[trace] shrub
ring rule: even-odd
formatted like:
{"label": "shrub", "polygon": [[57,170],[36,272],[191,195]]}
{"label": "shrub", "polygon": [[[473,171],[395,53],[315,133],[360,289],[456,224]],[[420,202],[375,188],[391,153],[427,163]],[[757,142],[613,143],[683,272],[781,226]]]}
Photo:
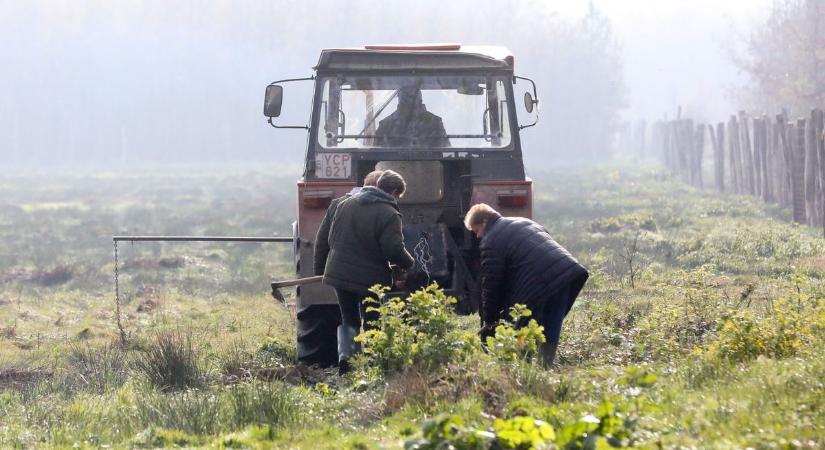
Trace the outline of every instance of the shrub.
{"label": "shrub", "polygon": [[[534,319],[530,319],[527,325],[517,329],[510,323],[505,322],[497,326],[495,335],[487,338],[485,343],[491,354],[501,361],[512,361],[533,356],[537,351],[539,343],[546,341],[543,332],[544,328],[537,323]],[[509,314],[514,322],[530,317],[532,313],[525,305],[517,304],[510,309]]]}
{"label": "shrub", "polygon": [[496,419],[493,426],[495,433],[497,442],[502,448],[515,449],[531,449],[536,448],[555,439],[555,433],[552,427],[545,422],[528,417],[515,417],[511,419]]}
{"label": "shrub", "polygon": [[[360,358],[360,365],[365,368],[377,368],[383,374],[400,373],[412,368],[422,373],[429,373],[450,363],[464,361],[471,356],[478,357],[482,349],[480,340],[474,333],[460,331],[458,317],[450,308],[457,300],[445,295],[443,290],[434,284],[413,293],[405,300],[398,298],[390,299],[378,306],[370,306],[370,310],[377,310],[380,314],[376,329],[366,331],[357,337],[363,348],[363,354]],[[496,335],[487,338],[485,343],[489,352],[498,360],[510,362],[532,357],[536,354],[539,342],[544,342],[543,327],[531,318],[525,327],[516,328],[512,322],[503,322],[496,326]],[[530,317],[531,311],[524,305],[516,305],[509,311],[513,322]],[[379,297],[385,293],[385,289],[376,286],[373,291]]]}
{"label": "shrub", "polygon": [[589,230],[593,233],[614,233],[623,229],[657,231],[657,225],[652,215],[644,212],[637,212],[637,213],[611,217],[605,217],[599,218],[591,222]]}
{"label": "shrub", "polygon": [[605,400],[600,406],[596,414],[587,414],[576,421],[559,429],[556,439],[559,448],[568,449],[593,449],[624,448],[633,446],[632,437],[634,429],[639,417],[631,411],[628,405],[623,403],[615,403]]}
{"label": "shrub", "polygon": [[205,381],[205,369],[201,361],[200,353],[193,344],[190,332],[185,334],[178,330],[159,333],[151,343],[143,350],[137,361],[136,366],[152,385],[164,391],[177,390],[195,387],[201,387]]}
{"label": "shrub", "polygon": [[781,358],[795,355],[800,348],[805,337],[805,326],[798,317],[792,314],[781,313],[773,317],[756,317],[749,313],[739,313],[725,320],[719,330],[717,339],[708,346],[709,355],[733,362],[739,362],[753,359],[759,356],[766,356],[776,358]]}
{"label": "shrub", "polygon": [[[479,340],[474,334],[459,331],[457,316],[450,308],[457,300],[447,296],[435,283],[427,287],[413,293],[405,300],[398,298],[392,298],[380,305],[369,306],[369,310],[377,310],[380,315],[376,329],[366,331],[357,337],[363,348],[363,354],[360,358],[362,367],[378,367],[385,374],[399,372],[410,367],[426,372],[432,371],[450,362],[455,361],[474,352],[479,346]],[[386,293],[386,289],[377,286],[371,291],[380,297]]]}
{"label": "shrub", "polygon": [[455,416],[440,416],[424,423],[422,429],[422,437],[406,441],[404,450],[436,450],[447,449],[470,450],[508,449],[531,450],[529,449],[545,448],[556,438],[553,428],[545,422],[529,417],[516,417],[509,419],[496,419],[490,428],[481,428],[464,425],[461,419]]}
{"label": "shrub", "polygon": [[815,298],[810,298],[798,288],[791,298],[783,298],[773,302],[770,314],[758,316],[749,311],[728,310],[721,321],[716,340],[710,343],[705,349],[708,357],[733,362],[742,362],[762,356],[774,358],[782,358],[796,355],[804,347],[811,348],[817,345],[822,335],[821,331],[825,328],[825,307]]}

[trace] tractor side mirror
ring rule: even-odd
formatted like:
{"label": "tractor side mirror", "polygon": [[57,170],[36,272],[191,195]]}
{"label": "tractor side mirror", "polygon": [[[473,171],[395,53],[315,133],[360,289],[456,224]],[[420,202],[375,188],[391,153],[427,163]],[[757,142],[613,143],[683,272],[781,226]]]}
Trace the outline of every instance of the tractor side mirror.
{"label": "tractor side mirror", "polygon": [[530,83],[532,89],[525,91],[523,99],[525,108],[528,114],[532,114],[535,110],[535,114],[533,122],[528,124],[520,124],[518,127],[520,130],[534,126],[538,123],[539,118],[538,105],[539,101],[535,82],[529,78],[514,76],[513,81],[514,85],[517,80],[524,80]]}
{"label": "tractor side mirror", "polygon": [[535,105],[538,103],[538,100],[533,98],[532,94],[529,92],[525,92],[524,97],[524,102],[525,108],[528,113],[532,113]]}
{"label": "tractor side mirror", "polygon": [[267,86],[265,94],[264,113],[266,117],[272,118],[280,116],[283,98],[283,86],[272,84]]}

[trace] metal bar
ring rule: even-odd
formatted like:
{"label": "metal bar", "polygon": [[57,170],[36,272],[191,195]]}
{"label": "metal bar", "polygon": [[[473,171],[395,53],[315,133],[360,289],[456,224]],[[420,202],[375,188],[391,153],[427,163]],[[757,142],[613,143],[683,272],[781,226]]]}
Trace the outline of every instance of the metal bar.
{"label": "metal bar", "polygon": [[114,242],[126,241],[133,242],[159,241],[178,242],[285,242],[292,243],[293,237],[249,237],[227,236],[112,236]]}
{"label": "metal bar", "polygon": [[[426,136],[425,138],[435,137],[442,138],[492,138],[496,137],[500,138],[504,136],[500,134],[451,134],[431,136]],[[374,134],[370,135],[362,134],[332,134],[331,132],[330,138],[349,139],[355,139],[368,138],[370,139],[380,137],[379,135]],[[406,138],[410,138],[409,136],[397,135],[391,135],[386,137]],[[379,147],[380,148],[389,148],[387,147]]]}

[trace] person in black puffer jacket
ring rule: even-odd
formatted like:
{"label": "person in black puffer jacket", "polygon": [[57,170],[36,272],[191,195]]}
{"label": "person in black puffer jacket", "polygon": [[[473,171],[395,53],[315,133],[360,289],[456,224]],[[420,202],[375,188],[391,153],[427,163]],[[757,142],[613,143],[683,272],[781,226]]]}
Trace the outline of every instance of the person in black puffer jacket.
{"label": "person in black puffer jacket", "polygon": [[494,335],[496,324],[505,316],[508,309],[518,303],[525,304],[533,313],[532,317],[544,328],[546,342],[541,345],[539,352],[546,367],[553,364],[558,345],[562,323],[589,276],[587,269],[551,237],[546,229],[532,220],[518,217],[503,217],[489,205],[477,204],[470,209],[465,217],[465,226],[480,238],[481,264],[481,299],[482,339]]}

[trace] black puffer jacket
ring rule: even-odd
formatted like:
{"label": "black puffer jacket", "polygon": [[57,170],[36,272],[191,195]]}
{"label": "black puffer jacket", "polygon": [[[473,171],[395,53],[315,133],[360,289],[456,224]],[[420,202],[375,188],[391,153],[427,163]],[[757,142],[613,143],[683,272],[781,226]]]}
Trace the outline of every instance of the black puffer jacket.
{"label": "black puffer jacket", "polygon": [[482,319],[485,324],[496,322],[511,305],[518,303],[525,304],[532,309],[541,302],[546,301],[561,288],[571,284],[573,299],[579,293],[588,276],[587,270],[565,249],[554,241],[546,229],[532,220],[499,216],[489,220],[486,226],[486,230],[480,244],[481,256],[481,285]]}
{"label": "black puffer jacket", "polygon": [[404,246],[401,216],[394,197],[375,187],[370,186],[339,202],[333,217],[329,235],[329,244],[330,250],[325,266],[323,282],[334,287],[364,295],[368,295],[368,289],[377,283],[386,286],[391,284],[391,271],[388,263],[393,263],[404,269],[413,265],[413,259]]}

